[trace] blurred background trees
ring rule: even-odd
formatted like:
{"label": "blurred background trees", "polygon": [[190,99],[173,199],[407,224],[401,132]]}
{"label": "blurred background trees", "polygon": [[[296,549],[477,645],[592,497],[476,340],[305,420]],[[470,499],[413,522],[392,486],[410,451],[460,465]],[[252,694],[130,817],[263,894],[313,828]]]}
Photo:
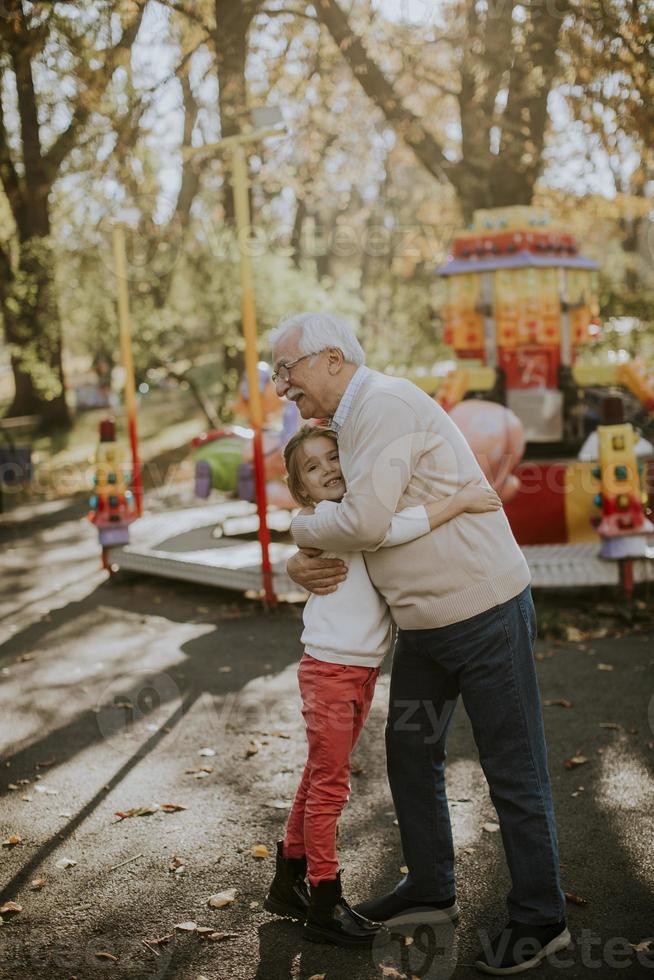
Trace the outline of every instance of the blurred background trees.
{"label": "blurred background trees", "polygon": [[586,242],[586,251],[602,262],[604,313],[646,326],[652,320],[654,232],[652,222],[653,43],[654,14],[648,5],[623,0],[563,0],[527,4],[506,0],[353,0],[129,0],[87,0],[83,3],[4,0],[0,16],[0,297],[8,372],[3,396],[10,414],[38,414],[53,424],[67,424],[66,378],[74,380],[77,364],[115,358],[116,338],[110,228],[116,219],[130,224],[130,281],[138,371],[188,377],[195,365],[210,364],[210,396],[220,414],[242,370],[236,243],[227,169],[222,155],[194,157],[184,152],[237,132],[253,107],[280,105],[290,134],[257,148],[251,159],[254,251],[260,331],[297,308],[331,307],[356,322],[374,367],[430,366],[447,352],[440,341],[433,271],[447,253],[450,238],[478,207],[541,203]]}

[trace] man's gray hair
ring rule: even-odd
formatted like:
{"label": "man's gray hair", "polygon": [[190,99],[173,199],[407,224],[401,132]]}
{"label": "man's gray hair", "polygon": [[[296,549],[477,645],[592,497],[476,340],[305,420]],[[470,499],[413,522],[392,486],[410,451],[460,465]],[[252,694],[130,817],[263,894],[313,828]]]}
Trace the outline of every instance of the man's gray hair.
{"label": "man's gray hair", "polygon": [[346,320],[335,314],[303,312],[284,318],[270,333],[271,348],[290,332],[299,331],[298,347],[303,354],[310,354],[331,347],[340,349],[346,361],[358,365],[363,365],[365,361],[365,354],[352,329]]}

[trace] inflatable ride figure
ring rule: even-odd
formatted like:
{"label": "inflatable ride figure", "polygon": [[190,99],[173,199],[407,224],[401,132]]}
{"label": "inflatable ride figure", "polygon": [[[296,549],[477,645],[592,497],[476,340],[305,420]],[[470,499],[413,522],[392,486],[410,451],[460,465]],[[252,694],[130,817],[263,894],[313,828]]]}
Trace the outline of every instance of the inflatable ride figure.
{"label": "inflatable ride figure", "polygon": [[512,472],[523,457],[526,441],[523,425],[515,413],[503,405],[483,400],[470,399],[456,404],[449,414],[466,438],[484,474],[505,505],[515,496],[520,488],[520,479]]}

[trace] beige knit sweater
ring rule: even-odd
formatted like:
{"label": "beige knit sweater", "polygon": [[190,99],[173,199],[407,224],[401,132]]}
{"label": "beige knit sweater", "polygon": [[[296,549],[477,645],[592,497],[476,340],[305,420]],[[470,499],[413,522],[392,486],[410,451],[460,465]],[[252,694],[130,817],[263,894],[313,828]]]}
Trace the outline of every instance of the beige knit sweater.
{"label": "beige knit sweater", "polygon": [[296,516],[291,527],[297,545],[333,551],[363,551],[371,580],[387,601],[396,624],[403,629],[432,629],[468,619],[514,597],[530,583],[529,568],[514,538],[503,510],[481,514],[465,513],[416,540],[391,548],[380,548],[396,511],[450,495],[472,480],[486,480],[461,431],[435,401],[410,382],[371,371],[359,390],[339,435],[340,462],[348,491],[339,505],[324,513]]}

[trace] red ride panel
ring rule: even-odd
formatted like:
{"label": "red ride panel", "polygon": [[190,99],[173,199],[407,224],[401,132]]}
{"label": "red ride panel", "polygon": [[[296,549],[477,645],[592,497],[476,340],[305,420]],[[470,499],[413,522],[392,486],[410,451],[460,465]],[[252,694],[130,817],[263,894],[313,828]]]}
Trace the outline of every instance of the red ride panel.
{"label": "red ride panel", "polygon": [[565,463],[533,463],[527,462],[519,465],[514,472],[521,482],[521,488],[514,498],[505,505],[505,511],[517,541],[521,545],[531,545],[567,543],[567,530],[565,508]]}

